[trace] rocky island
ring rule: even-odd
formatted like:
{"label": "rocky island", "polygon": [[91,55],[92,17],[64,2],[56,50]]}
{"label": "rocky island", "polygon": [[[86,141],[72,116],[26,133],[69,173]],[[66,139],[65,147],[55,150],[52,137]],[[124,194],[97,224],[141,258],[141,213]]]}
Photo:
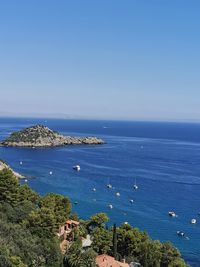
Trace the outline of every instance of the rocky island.
{"label": "rocky island", "polygon": [[8,138],[1,142],[0,143],[1,146],[22,147],[51,147],[69,145],[76,145],[87,144],[92,145],[103,144],[104,142],[103,140],[96,137],[79,137],[65,136],[54,131],[43,125],[34,125],[36,126],[29,127],[17,132],[12,133]]}

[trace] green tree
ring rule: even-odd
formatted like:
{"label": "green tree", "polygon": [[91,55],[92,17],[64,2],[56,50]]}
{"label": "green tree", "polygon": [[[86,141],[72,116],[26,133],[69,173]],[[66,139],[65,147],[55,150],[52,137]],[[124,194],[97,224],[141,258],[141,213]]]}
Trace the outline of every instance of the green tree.
{"label": "green tree", "polygon": [[29,216],[24,222],[24,225],[34,234],[36,234],[41,237],[47,237],[51,235],[51,236],[55,234],[57,229],[56,219],[53,212],[48,208],[42,207],[42,208],[35,210],[37,211],[32,211]]}
{"label": "green tree", "polygon": [[39,204],[40,207],[50,209],[51,211],[54,215],[56,221],[57,227],[58,227],[64,223],[69,216],[71,211],[71,204],[68,198],[65,197],[61,195],[52,193],[50,193],[48,194],[42,198]]}
{"label": "green tree", "polygon": [[163,243],[161,249],[162,255],[161,262],[161,266],[163,267],[167,267],[175,261],[175,260],[180,259],[181,255],[179,251],[169,242],[165,242],[167,243]]}
{"label": "green tree", "polygon": [[37,205],[40,199],[40,198],[39,194],[38,194],[31,189],[28,185],[22,185],[19,187],[18,196],[18,201],[21,203],[25,201],[28,201],[32,203]]}
{"label": "green tree", "polygon": [[96,267],[96,264],[95,259],[97,255],[98,254],[93,251],[95,250],[90,249],[86,250],[86,251],[82,253],[81,258],[81,267]]}
{"label": "green tree", "polygon": [[160,267],[161,256],[161,243],[158,241],[153,241],[149,239],[144,242],[142,242],[140,248],[141,252],[139,256],[138,257],[139,260],[142,265],[142,266],[147,267]]}
{"label": "green tree", "polygon": [[14,175],[13,175],[12,171],[6,168],[1,171],[0,172],[0,203],[4,203],[4,202],[8,203],[12,205],[16,205],[18,202],[18,198],[19,186],[20,186],[18,181]]}
{"label": "green tree", "polygon": [[9,256],[9,252],[8,248],[4,245],[2,244],[0,247],[0,267],[11,267],[10,257]]}
{"label": "green tree", "polygon": [[179,258],[174,260],[169,264],[169,266],[167,267],[187,267],[188,266],[189,267],[184,261],[183,259]]}
{"label": "green tree", "polygon": [[96,267],[95,259],[97,254],[91,249],[84,251],[82,249],[81,242],[82,241],[78,240],[72,244],[70,248],[65,255],[64,260],[64,266],[67,267]]}
{"label": "green tree", "polygon": [[15,256],[11,256],[13,257],[10,257],[11,266],[14,267],[28,267],[28,265],[24,264],[21,259],[22,258]]}
{"label": "green tree", "polygon": [[89,224],[90,225],[91,225],[95,227],[104,227],[106,222],[110,221],[109,220],[108,216],[104,213],[98,213],[90,217]]}
{"label": "green tree", "polygon": [[114,224],[113,227],[113,255],[116,260],[117,258],[117,237],[116,224]]}
{"label": "green tree", "polygon": [[97,252],[99,254],[110,254],[112,253],[113,237],[112,232],[108,230],[103,229],[105,228],[99,227],[101,228],[95,228],[92,232],[91,237],[92,235],[92,247],[96,253]]}

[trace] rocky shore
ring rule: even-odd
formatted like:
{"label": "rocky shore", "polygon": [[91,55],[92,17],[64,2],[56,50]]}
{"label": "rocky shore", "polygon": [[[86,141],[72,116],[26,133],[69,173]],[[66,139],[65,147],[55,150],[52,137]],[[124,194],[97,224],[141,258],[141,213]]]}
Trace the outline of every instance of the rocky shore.
{"label": "rocky shore", "polygon": [[34,147],[32,148],[41,147],[51,147],[69,145],[76,145],[87,144],[92,145],[103,144],[104,142],[103,140],[96,137],[79,137],[65,136],[57,132],[53,131],[47,127],[42,125],[34,125],[36,126],[29,127],[17,132],[12,133],[9,137],[0,143],[1,146],[22,147]]}
{"label": "rocky shore", "polygon": [[13,175],[18,179],[23,179],[26,177],[16,172],[11,168],[10,167],[8,164],[1,160],[0,161],[0,171],[2,171],[4,169],[10,169],[8,170],[12,171]]}

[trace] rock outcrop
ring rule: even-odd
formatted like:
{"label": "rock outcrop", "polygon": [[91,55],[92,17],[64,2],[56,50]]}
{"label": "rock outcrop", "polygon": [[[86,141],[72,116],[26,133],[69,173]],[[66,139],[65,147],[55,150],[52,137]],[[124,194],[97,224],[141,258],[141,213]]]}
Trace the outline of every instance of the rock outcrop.
{"label": "rock outcrop", "polygon": [[7,169],[11,170],[13,174],[17,179],[21,179],[26,178],[24,176],[16,172],[11,168],[10,167],[8,164],[1,160],[0,161],[0,171],[1,171],[6,168]]}
{"label": "rock outcrop", "polygon": [[9,137],[0,143],[1,146],[23,147],[47,147],[62,146],[67,145],[94,144],[103,144],[104,142],[103,140],[95,137],[78,137],[66,136],[62,135],[57,132],[53,131],[47,127],[42,125],[36,125],[31,127],[20,130],[22,131],[12,133]]}

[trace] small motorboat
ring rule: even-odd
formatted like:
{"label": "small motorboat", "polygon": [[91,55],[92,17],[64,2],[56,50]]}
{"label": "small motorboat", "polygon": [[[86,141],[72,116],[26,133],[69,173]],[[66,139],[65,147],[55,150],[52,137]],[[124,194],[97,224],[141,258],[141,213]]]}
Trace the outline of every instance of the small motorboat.
{"label": "small motorboat", "polygon": [[78,201],[75,201],[74,204],[77,205],[78,203]]}
{"label": "small motorboat", "polygon": [[177,235],[183,237],[185,236],[185,232],[181,231],[177,231]]}
{"label": "small motorboat", "polygon": [[91,189],[95,192],[96,192],[96,188]]}
{"label": "small motorboat", "polygon": [[132,199],[130,199],[130,203],[134,203],[134,200]]}
{"label": "small motorboat", "polygon": [[138,186],[136,184],[132,187],[136,190],[138,189]]}
{"label": "small motorboat", "polygon": [[21,165],[24,163],[21,161],[18,163]]}
{"label": "small motorboat", "polygon": [[111,209],[113,209],[113,205],[111,204],[110,204],[107,206]]}
{"label": "small motorboat", "polygon": [[129,223],[126,221],[123,223],[126,225]]}
{"label": "small motorboat", "polygon": [[24,180],[27,184],[28,180],[27,179]]}
{"label": "small motorboat", "polygon": [[73,165],[73,169],[77,171],[81,171],[79,170],[81,169],[79,165],[75,165],[74,167]]}
{"label": "small motorboat", "polygon": [[173,211],[169,211],[168,214],[170,217],[177,217],[176,213]]}
{"label": "small motorboat", "polygon": [[48,173],[51,175],[54,173],[51,171]]}
{"label": "small motorboat", "polygon": [[108,189],[112,189],[113,187],[111,183],[110,182],[110,178],[108,178],[107,183],[107,187]]}
{"label": "small motorboat", "polygon": [[120,197],[120,193],[118,192],[117,191],[116,196]]}
{"label": "small motorboat", "polygon": [[191,224],[196,224],[197,220],[196,222],[196,219],[193,218],[191,221]]}

